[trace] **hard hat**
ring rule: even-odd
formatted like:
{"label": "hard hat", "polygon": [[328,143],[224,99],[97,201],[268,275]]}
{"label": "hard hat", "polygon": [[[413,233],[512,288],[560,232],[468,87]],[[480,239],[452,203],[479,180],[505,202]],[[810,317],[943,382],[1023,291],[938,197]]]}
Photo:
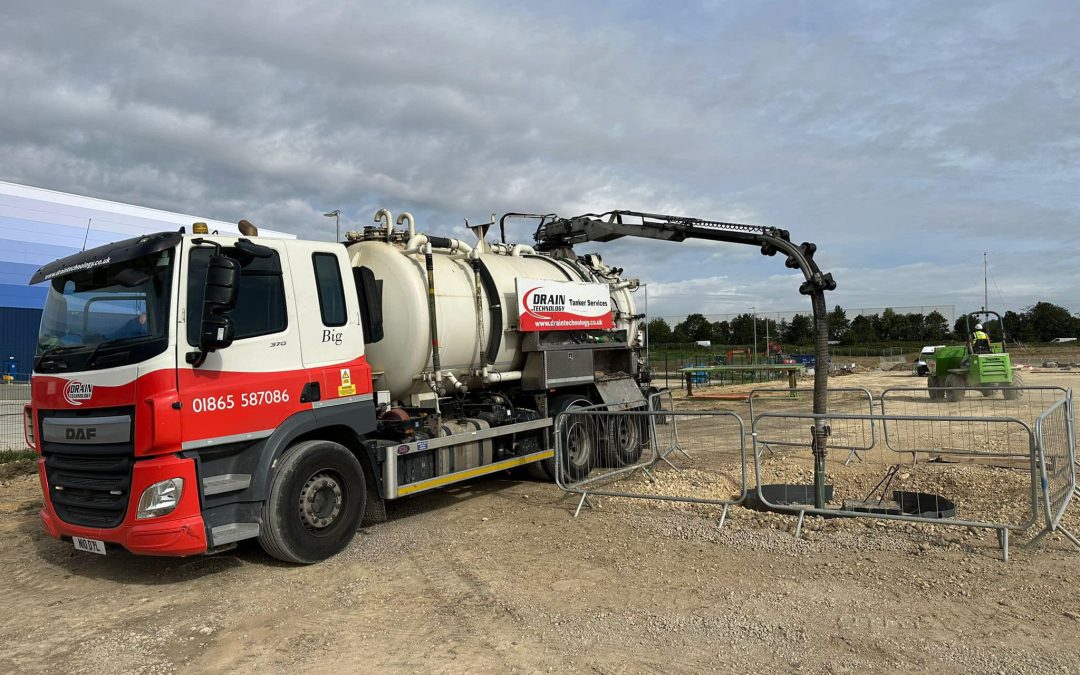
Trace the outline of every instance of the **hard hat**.
{"label": "hard hat", "polygon": [[975,327],[975,329],[980,331],[983,330],[983,326],[981,323],[977,323]]}

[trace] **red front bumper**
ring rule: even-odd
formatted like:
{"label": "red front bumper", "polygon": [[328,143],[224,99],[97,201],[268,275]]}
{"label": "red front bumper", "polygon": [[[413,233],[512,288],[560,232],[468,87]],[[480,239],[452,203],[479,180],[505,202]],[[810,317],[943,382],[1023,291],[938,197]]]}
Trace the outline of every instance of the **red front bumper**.
{"label": "red front bumper", "polygon": [[[48,534],[55,538],[76,536],[118,544],[135,554],[169,556],[182,556],[205,553],[207,549],[207,538],[199,502],[199,492],[194,461],[170,455],[137,461],[134,466],[128,506],[124,521],[118,527],[105,529],[76,526],[65,522],[58,517],[51,503],[43,458],[38,460],[39,476],[45,497],[43,507],[39,515]],[[145,519],[136,519],[139,498],[145,489],[154,483],[176,477],[184,478],[183,494],[176,509],[168,515]]]}

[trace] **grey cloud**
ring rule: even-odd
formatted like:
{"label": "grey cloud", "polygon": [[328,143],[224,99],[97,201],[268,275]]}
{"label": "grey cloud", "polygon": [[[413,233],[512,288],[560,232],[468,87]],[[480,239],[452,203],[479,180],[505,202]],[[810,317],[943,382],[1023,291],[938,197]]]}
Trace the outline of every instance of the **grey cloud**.
{"label": "grey cloud", "polygon": [[[577,212],[631,208],[780,225],[819,245],[821,265],[836,272],[843,303],[919,304],[940,296],[974,303],[970,266],[989,248],[1018,306],[1053,292],[1057,301],[1080,310],[1080,280],[1045,261],[1080,254],[1080,211],[1074,193],[1080,173],[1080,52],[1073,34],[1080,12],[1075,3],[717,3],[666,8],[651,3],[598,5],[465,2],[427,3],[278,2],[8,3],[0,33],[2,179],[232,220],[247,217],[307,236],[330,237],[323,211],[341,207],[349,227],[365,226],[378,206],[415,212],[423,227],[461,232],[462,217],[479,220],[501,210]],[[658,285],[725,277],[737,303],[801,306],[791,278],[776,275],[778,262],[729,247],[685,248],[621,241],[601,250],[607,259]],[[1017,255],[1037,256],[1042,262],[1022,268]]]}

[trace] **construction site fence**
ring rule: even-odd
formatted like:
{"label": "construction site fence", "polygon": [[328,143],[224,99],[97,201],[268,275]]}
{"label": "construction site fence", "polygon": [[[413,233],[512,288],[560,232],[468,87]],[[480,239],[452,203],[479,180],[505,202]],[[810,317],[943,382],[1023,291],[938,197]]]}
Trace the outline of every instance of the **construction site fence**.
{"label": "construction site fence", "polygon": [[30,402],[30,388],[28,384],[21,383],[0,384],[0,453],[15,453],[29,450],[24,437],[23,409],[25,405]]}
{"label": "construction site fence", "polygon": [[[757,500],[769,510],[798,514],[797,535],[805,515],[883,519],[991,529],[997,530],[1000,544],[1007,557],[1009,531],[1025,531],[1038,521],[1039,454],[1032,426],[1020,419],[1005,417],[968,417],[948,415],[857,415],[797,413],[764,413],[756,419],[751,430],[756,443],[759,437],[773,438],[786,434],[785,453],[764,457],[754,449]],[[880,425],[897,441],[892,445],[880,444],[860,454],[858,466],[849,463],[843,453],[825,453],[826,505],[817,508],[806,486],[813,482],[813,453],[811,428],[820,421],[827,429],[841,421],[861,419]],[[959,428],[963,429],[955,440],[947,432]],[[983,436],[976,442],[976,427]]]}
{"label": "construction site fence", "polygon": [[[832,425],[829,446],[834,449],[847,450],[846,462],[858,460],[861,452],[872,449],[877,443],[877,428],[871,417],[875,411],[875,401],[872,393],[864,388],[854,387],[828,388],[829,411],[864,416],[850,419],[836,419]],[[812,412],[813,396],[812,391],[803,391],[780,388],[758,388],[750,392],[748,402],[751,425],[762,413],[784,411]],[[775,453],[774,446],[794,445],[802,447],[805,440],[791,441],[792,430],[786,429],[783,433],[764,437],[755,437],[755,452]]]}
{"label": "construction site fence", "polygon": [[1041,453],[1040,462],[1042,491],[1045,502],[1046,526],[1038,538],[1054,532],[1060,532],[1079,547],[1080,542],[1075,535],[1063,526],[1062,521],[1070,503],[1077,490],[1076,480],[1077,460],[1076,452],[1073,401],[1071,396],[1057,402],[1049,409],[1040,415],[1036,423],[1035,434]]}
{"label": "construction site fence", "polygon": [[[861,387],[830,389],[830,413],[818,416],[809,411],[813,398],[781,388],[753,390],[749,399],[749,427],[735,411],[675,410],[670,392],[661,392],[635,407],[603,405],[565,411],[555,419],[557,481],[562,490],[581,495],[576,516],[590,494],[723,505],[724,510],[752,499],[756,508],[797,515],[796,537],[807,515],[892,520],[995,530],[1004,556],[1008,558],[1010,532],[1026,531],[1036,525],[1045,525],[1030,543],[1035,544],[1051,532],[1059,532],[1080,547],[1080,542],[1061,524],[1078,484],[1073,391],[1058,387],[1024,387],[1010,400],[974,392],[958,402],[932,400],[928,389],[894,388],[877,397]],[[826,498],[822,509],[814,506],[813,429],[820,424],[829,433],[825,458]],[[585,472],[568,470],[571,432],[597,457]],[[622,448],[619,462],[610,458],[615,447]],[[626,438],[638,444],[627,452]]]}
{"label": "construction site fence", "polygon": [[[725,411],[679,411],[673,409],[670,394],[662,392],[649,397],[648,405],[606,404],[563,411],[554,420],[556,483],[564,491],[581,495],[575,516],[587,502],[589,495],[717,505],[724,507],[721,519],[726,517],[728,507],[744,502],[748,493],[745,430],[741,416]],[[582,453],[592,453],[593,460],[585,467],[580,460]]]}

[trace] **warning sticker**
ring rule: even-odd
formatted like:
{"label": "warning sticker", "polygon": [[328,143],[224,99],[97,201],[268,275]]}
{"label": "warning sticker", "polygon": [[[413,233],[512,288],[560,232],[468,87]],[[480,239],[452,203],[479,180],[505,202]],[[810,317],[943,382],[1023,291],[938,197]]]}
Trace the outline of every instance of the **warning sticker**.
{"label": "warning sticker", "polygon": [[338,388],[338,395],[342,397],[345,396],[351,396],[356,394],[356,389],[351,380],[351,373],[349,368],[342,368],[340,371],[340,385]]}

